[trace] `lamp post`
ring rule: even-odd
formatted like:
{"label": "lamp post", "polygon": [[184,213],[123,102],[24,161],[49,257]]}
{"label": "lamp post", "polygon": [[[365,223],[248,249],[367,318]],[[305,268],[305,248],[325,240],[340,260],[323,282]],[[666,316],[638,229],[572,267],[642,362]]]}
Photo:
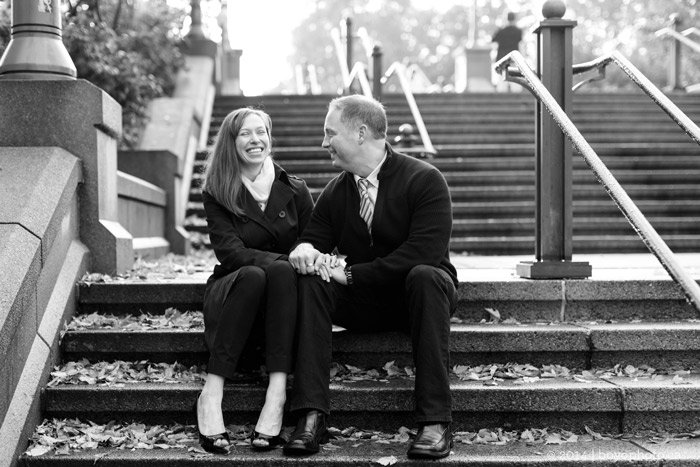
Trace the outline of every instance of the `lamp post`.
{"label": "lamp post", "polygon": [[75,80],[77,75],[75,66],[62,41],[62,25],[60,7],[60,0],[12,0],[12,16],[11,39],[0,61],[0,79],[49,80]]}

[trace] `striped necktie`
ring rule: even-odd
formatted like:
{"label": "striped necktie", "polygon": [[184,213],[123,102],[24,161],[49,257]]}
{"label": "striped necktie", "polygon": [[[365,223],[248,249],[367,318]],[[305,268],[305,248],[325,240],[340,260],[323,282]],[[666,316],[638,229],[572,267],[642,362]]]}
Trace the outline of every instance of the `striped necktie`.
{"label": "striped necktie", "polygon": [[373,204],[370,198],[368,189],[369,183],[367,179],[362,178],[358,180],[358,184],[360,196],[360,215],[367,225],[369,231],[371,234],[371,227],[373,215]]}

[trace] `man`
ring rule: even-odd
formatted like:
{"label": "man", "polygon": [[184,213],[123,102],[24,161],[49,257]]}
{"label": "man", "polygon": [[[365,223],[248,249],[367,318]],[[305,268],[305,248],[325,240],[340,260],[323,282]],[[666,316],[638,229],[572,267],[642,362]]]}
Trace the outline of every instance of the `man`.
{"label": "man", "polygon": [[[516,15],[512,12],[507,12],[507,25],[497,30],[492,38],[492,42],[497,45],[497,49],[495,62],[497,62],[511,52],[519,50],[519,46],[522,39],[522,30],[516,24]],[[519,86],[510,86],[509,82],[504,81],[499,76],[497,83],[497,89],[501,91],[519,90]]]}
{"label": "man", "polygon": [[519,44],[522,39],[522,33],[521,29],[517,27],[515,14],[512,12],[507,12],[507,25],[504,27],[496,31],[492,38],[492,41],[497,44],[497,50],[496,61],[498,61],[510,52],[519,50]]}
{"label": "man", "polygon": [[[300,274],[298,279],[298,344],[290,410],[299,417],[295,431],[283,451],[288,454],[305,454],[318,452],[320,444],[328,440],[326,425],[330,404],[331,329],[333,322],[349,330],[405,330],[411,335],[416,373],[415,391],[416,395],[415,415],[420,428],[408,452],[410,458],[440,458],[448,456],[452,445],[451,420],[451,394],[449,384],[449,351],[450,317],[457,304],[457,272],[449,259],[449,245],[452,223],[452,207],[447,184],[441,173],[430,164],[394,151],[386,141],[387,119],[383,106],[371,98],[355,95],[335,99],[330,104],[324,127],[323,147],[329,151],[332,163],[344,171],[327,185],[317,202],[310,221],[288,259]],[[344,260],[335,268],[336,258],[328,255],[336,249]]]}

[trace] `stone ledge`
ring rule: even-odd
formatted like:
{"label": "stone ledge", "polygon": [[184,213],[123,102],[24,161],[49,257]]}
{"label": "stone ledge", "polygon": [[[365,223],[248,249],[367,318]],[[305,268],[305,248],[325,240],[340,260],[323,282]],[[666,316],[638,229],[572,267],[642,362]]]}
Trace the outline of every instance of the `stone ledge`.
{"label": "stone ledge", "polygon": [[65,214],[70,208],[70,202],[76,192],[78,184],[82,179],[82,171],[79,159],[62,149],[53,147],[21,147],[19,148],[0,148],[0,198],[11,202],[0,203],[0,224],[13,223],[21,225],[42,241],[42,263],[47,256]]}
{"label": "stone ledge", "polygon": [[40,393],[48,381],[50,368],[59,361],[58,346],[59,335],[65,323],[74,310],[75,298],[74,283],[85,271],[88,254],[87,248],[75,240],[69,248],[58,276],[51,284],[52,292],[32,340],[32,345],[25,361],[12,362],[19,366],[21,372],[16,385],[6,396],[10,398],[8,405],[3,407],[3,418],[0,427],[0,437],[3,441],[0,445],[0,467],[10,466],[25,447],[26,440],[30,437],[34,429],[42,420]]}

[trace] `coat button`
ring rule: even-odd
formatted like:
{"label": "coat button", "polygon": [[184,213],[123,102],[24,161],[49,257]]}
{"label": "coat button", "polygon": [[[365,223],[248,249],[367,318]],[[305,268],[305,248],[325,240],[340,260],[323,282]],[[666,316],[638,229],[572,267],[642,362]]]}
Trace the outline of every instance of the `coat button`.
{"label": "coat button", "polygon": [[286,217],[286,213],[285,211],[281,211],[279,214],[280,219],[281,218],[285,218]]}
{"label": "coat button", "polygon": [[241,218],[242,222],[247,223],[249,220],[250,219],[246,216],[244,216]]}

